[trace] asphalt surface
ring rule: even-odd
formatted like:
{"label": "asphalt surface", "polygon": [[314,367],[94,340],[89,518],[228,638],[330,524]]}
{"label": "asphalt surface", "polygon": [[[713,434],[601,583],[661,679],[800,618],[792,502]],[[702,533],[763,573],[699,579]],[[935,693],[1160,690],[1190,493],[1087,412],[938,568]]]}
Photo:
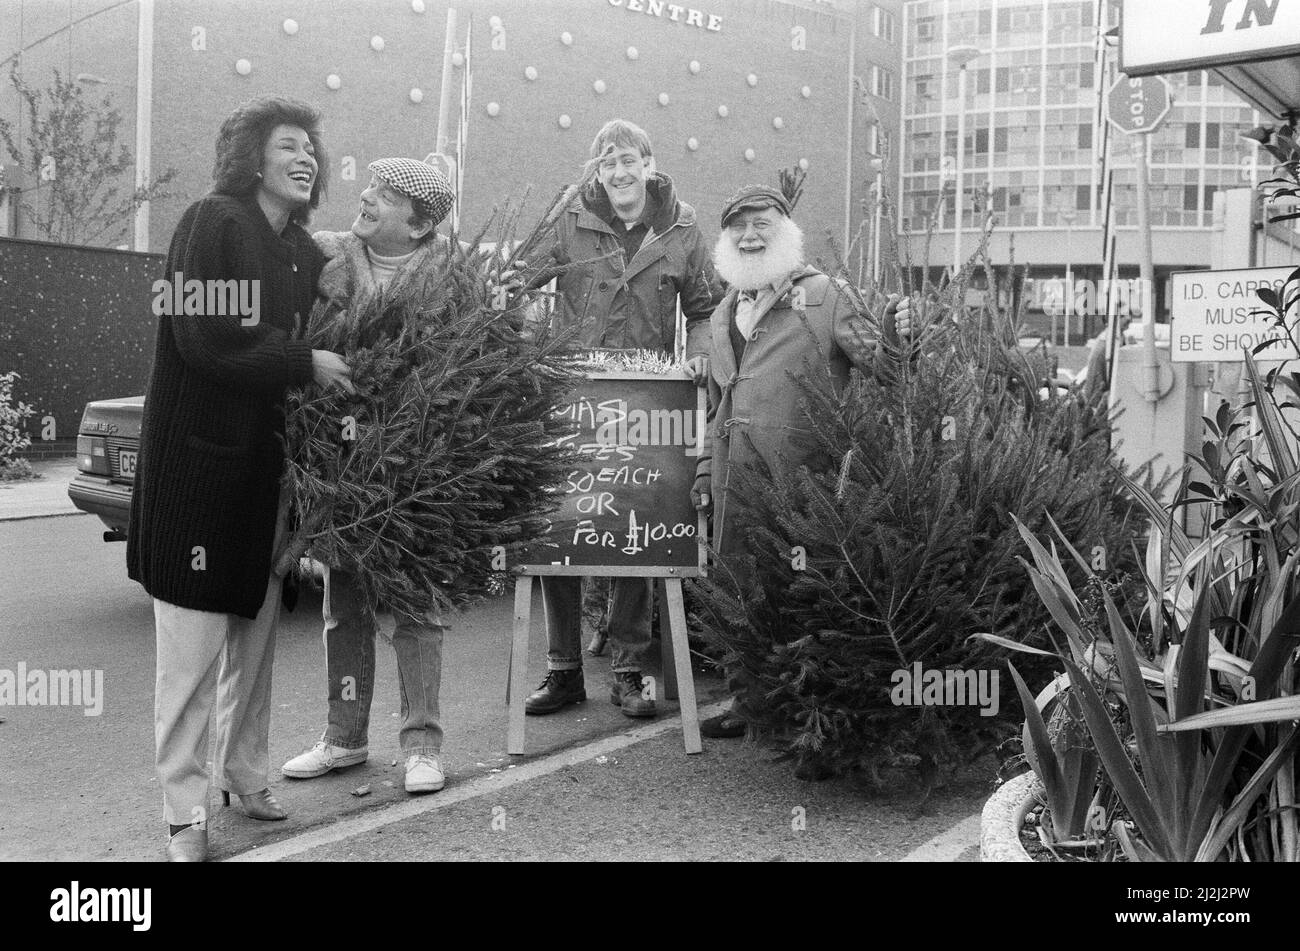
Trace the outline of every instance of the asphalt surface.
{"label": "asphalt surface", "polygon": [[[272,789],[291,816],[285,823],[258,822],[214,804],[209,830],[214,860],[270,847],[295,860],[406,859],[623,859],[634,856],[682,859],[896,859],[976,812],[990,791],[987,763],[934,795],[931,815],[911,819],[915,786],[901,773],[888,795],[872,798],[842,779],[813,785],[793,779],[790,762],[774,762],[776,750],[747,742],[706,740],[703,754],[687,757],[676,725],[600,757],[590,755],[595,742],[627,743],[624,734],[657,721],[629,720],[607,699],[608,657],[586,659],[589,701],[552,716],[527,719],[527,756],[506,755],[505,679],[509,653],[512,598],[500,597],[455,619],[446,640],[442,702],[446,791],[418,798],[405,794],[397,739],[399,702],[393,651],[379,643],[369,762],[310,781],[284,780],[277,767],[319,737],[325,710],[319,596],[309,592],[281,624],[276,659],[271,737]],[[124,544],[103,544],[98,519],[80,516],[0,522],[0,669],[101,669],[104,679],[102,714],[88,718],[80,708],[0,706],[0,854],[4,860],[160,860],[166,835],[153,768],[153,622],[150,598],[124,575]],[[545,633],[535,619],[530,648],[530,688],[544,675]],[[724,699],[722,682],[703,671],[695,678],[701,707]],[[525,764],[542,770],[527,781],[475,791]],[[323,830],[333,839],[308,849],[294,844]],[[665,720],[678,712],[675,703],[661,701]],[[375,827],[353,832],[348,824],[363,821]],[[791,827],[800,807],[805,828]]]}

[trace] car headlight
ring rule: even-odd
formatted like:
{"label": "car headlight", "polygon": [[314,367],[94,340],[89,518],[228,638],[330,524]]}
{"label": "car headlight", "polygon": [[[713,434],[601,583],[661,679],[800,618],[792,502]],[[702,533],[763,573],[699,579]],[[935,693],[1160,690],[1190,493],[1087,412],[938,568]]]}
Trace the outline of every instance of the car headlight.
{"label": "car headlight", "polygon": [[107,453],[106,440],[102,437],[78,435],[77,440],[78,469],[82,472],[107,476],[111,474],[110,465]]}

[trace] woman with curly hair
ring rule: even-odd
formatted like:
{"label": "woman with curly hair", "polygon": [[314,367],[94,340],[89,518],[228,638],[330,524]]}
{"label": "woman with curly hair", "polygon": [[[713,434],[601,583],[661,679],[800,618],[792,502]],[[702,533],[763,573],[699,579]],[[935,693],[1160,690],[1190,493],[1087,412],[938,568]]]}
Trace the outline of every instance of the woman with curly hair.
{"label": "woman with curly hair", "polygon": [[185,211],[171,241],[163,283],[167,300],[183,298],[168,284],[182,284],[184,307],[161,306],[152,372],[147,394],[127,549],[128,573],[153,597],[157,654],[155,709],[156,767],[169,826],[168,857],[175,861],[203,861],[207,853],[209,719],[215,709],[218,734],[212,759],[216,780],[226,799],[235,792],[246,815],[267,821],[286,818],[268,787],[271,671],[283,579],[273,572],[272,552],[286,526],[280,482],[284,461],[284,399],[287,388],[312,383],[351,387],[349,367],[338,354],[313,349],[301,334],[324,260],[303,226],[325,190],[327,166],[316,109],[295,100],[266,96],[241,105],[224,121],[217,138],[213,191]]}

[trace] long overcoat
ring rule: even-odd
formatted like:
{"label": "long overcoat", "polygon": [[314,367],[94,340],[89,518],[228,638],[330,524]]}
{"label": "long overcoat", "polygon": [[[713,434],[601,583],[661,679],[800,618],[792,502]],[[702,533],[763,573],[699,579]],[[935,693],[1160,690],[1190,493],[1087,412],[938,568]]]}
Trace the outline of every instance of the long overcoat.
{"label": "long overcoat", "polygon": [[187,208],[173,236],[165,268],[165,281],[239,281],[249,301],[255,287],[259,305],[256,323],[228,307],[200,308],[206,312],[159,316],[154,361],[146,397],[127,545],[128,574],[157,599],[185,608],[255,618],[267,592],[284,457],[284,400],[287,389],[312,382],[311,346],[300,334],[312,306],[323,257],[307,233],[294,223],[277,235],[254,199],[212,194]]}

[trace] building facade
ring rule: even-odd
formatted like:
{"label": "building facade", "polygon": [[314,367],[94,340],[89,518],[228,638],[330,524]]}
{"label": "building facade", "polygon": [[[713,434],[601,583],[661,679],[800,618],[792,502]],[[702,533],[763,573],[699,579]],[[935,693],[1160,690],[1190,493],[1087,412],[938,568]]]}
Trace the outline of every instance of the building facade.
{"label": "building facade", "polygon": [[[275,93],[304,99],[322,108],[333,183],[313,226],[344,230],[352,220],[373,159],[396,154],[421,157],[435,150],[441,114],[449,152],[462,154],[461,230],[474,232],[508,199],[525,194],[534,216],[575,176],[601,123],[618,115],[642,125],[652,137],[658,169],[674,177],[680,196],[698,207],[706,234],[717,236],[716,215],[727,194],[750,182],[776,183],[777,169],[803,167],[808,175],[800,206],[812,253],[830,257],[869,217],[878,158],[898,137],[902,27],[902,0],[693,0],[679,4],[648,0],[269,0],[0,0],[0,72],[6,77],[17,54],[26,83],[44,88],[57,72],[81,86],[95,103],[106,94],[123,113],[120,140],[155,172],[177,169],[171,197],[151,203],[139,228],[122,227],[111,243],[163,251],[184,207],[209,188],[216,129],[234,106],[254,96]],[[0,151],[5,166],[8,209],[0,233],[40,238],[16,210],[22,200],[40,206],[43,182]],[[12,87],[0,82],[0,112],[21,136],[26,118]],[[450,8],[456,10],[447,112],[439,109]]]}
{"label": "building facade", "polygon": [[[1030,316],[1045,328],[1047,312],[1061,309],[1063,295],[1075,301],[1083,285],[1066,292],[1060,281],[1067,276],[1095,287],[1103,277],[1103,236],[1107,220],[1106,170],[1115,171],[1110,197],[1119,278],[1136,278],[1139,259],[1134,141],[1141,138],[1105,129],[1104,95],[1115,79],[1117,52],[1103,37],[1120,19],[1117,0],[909,0],[903,7],[904,75],[898,173],[898,239],[917,256],[924,233],[932,224],[931,265],[950,266],[957,238],[953,196],[956,190],[958,129],[962,126],[963,258],[973,252],[988,210],[995,216],[996,229],[988,247],[992,261],[1003,271],[1013,263],[1029,268],[1025,299]],[[1149,137],[1150,201],[1158,319],[1164,319],[1164,287],[1169,271],[1210,266],[1215,192],[1251,186],[1269,173],[1254,142],[1240,137],[1262,121],[1214,72],[1192,72],[1169,77],[1174,105],[1162,126]],[[1075,334],[1098,332],[1103,320],[1094,307],[1072,326]],[[959,96],[961,61],[967,55],[964,102]]]}

